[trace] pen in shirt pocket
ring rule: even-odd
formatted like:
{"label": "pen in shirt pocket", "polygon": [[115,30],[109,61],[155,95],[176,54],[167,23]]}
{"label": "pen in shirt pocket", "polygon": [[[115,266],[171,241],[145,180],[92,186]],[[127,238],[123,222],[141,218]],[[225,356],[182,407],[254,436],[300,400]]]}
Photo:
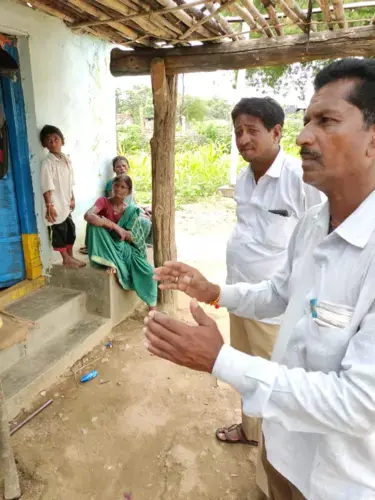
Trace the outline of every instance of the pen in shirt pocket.
{"label": "pen in shirt pocket", "polygon": [[270,213],[271,213],[285,217],[289,217],[290,215],[290,214],[287,210],[283,209],[276,209],[272,210],[272,209],[267,211]]}

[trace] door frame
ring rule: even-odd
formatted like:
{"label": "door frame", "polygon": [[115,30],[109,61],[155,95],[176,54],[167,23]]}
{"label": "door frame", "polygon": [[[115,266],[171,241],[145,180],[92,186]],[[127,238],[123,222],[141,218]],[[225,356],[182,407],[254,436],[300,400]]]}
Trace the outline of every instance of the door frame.
{"label": "door frame", "polygon": [[[20,70],[18,70],[13,78],[1,77],[3,92],[4,106],[8,124],[10,153],[12,160],[16,197],[21,229],[24,258],[27,279],[32,280],[39,278],[43,271],[40,253],[40,241],[37,229],[37,223],[35,211],[33,187],[31,174],[24,99]],[[19,67],[19,58],[17,46],[17,39],[13,37],[0,38],[1,46],[16,62]]]}

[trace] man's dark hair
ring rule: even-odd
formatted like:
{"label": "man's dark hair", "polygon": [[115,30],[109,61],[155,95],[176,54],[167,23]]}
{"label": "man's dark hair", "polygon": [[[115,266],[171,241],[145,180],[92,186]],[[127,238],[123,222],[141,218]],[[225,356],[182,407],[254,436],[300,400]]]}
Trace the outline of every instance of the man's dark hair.
{"label": "man's dark hair", "polygon": [[114,179],[112,184],[116,184],[122,181],[124,181],[128,187],[129,189],[129,194],[131,194],[133,190],[133,185],[132,180],[128,175],[124,174],[117,175]]}
{"label": "man's dark hair", "polygon": [[283,127],[285,118],[284,111],[277,101],[269,97],[262,98],[243,98],[237,103],[232,111],[232,116],[233,124],[239,115],[248,115],[256,117],[260,119],[267,130],[270,130],[277,125]]}
{"label": "man's dark hair", "polygon": [[323,69],[316,75],[314,83],[315,92],[328,84],[342,79],[353,80],[358,80],[352,92],[347,96],[346,100],[350,103],[358,108],[362,113],[364,118],[365,126],[369,127],[375,123],[375,59],[366,59],[347,58],[333,62]]}
{"label": "man's dark hair", "polygon": [[45,146],[45,141],[47,137],[48,136],[54,134],[58,135],[61,139],[63,144],[64,144],[65,140],[63,135],[60,129],[54,126],[50,125],[45,125],[42,129],[40,133],[40,140],[43,146]]}

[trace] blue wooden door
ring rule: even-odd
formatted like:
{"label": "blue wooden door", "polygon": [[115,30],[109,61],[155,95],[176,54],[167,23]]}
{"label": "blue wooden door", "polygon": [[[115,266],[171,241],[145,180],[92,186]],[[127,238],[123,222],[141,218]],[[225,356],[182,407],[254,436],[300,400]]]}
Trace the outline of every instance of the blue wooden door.
{"label": "blue wooden door", "polygon": [[[20,222],[17,205],[16,192],[14,180],[14,173],[12,165],[12,156],[10,150],[8,141],[7,169],[3,169],[0,173],[0,289],[11,286],[25,278],[25,269],[22,242]],[[1,117],[5,116],[3,96],[3,88],[0,77],[0,127],[1,125]]]}

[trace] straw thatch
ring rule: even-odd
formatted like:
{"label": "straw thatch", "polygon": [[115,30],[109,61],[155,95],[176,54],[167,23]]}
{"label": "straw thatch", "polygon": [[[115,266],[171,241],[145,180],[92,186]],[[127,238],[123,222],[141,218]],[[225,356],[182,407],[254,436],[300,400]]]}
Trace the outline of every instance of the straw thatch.
{"label": "straw thatch", "polygon": [[[359,16],[349,22],[345,13],[348,9],[355,10],[367,9],[373,7],[375,12],[375,1],[345,2],[341,0],[315,0],[310,21],[308,17],[308,9],[301,8],[302,2],[295,0],[262,0],[256,3],[252,0],[73,0],[19,0],[19,2],[62,19],[75,32],[87,32],[108,40],[134,48],[186,47],[198,44],[213,44],[238,41],[248,37],[253,38],[265,37],[271,40],[284,34],[283,30],[296,26],[300,33],[331,31],[366,25],[374,25],[375,19],[372,14],[369,19]],[[307,1],[302,4],[307,7]]]}

